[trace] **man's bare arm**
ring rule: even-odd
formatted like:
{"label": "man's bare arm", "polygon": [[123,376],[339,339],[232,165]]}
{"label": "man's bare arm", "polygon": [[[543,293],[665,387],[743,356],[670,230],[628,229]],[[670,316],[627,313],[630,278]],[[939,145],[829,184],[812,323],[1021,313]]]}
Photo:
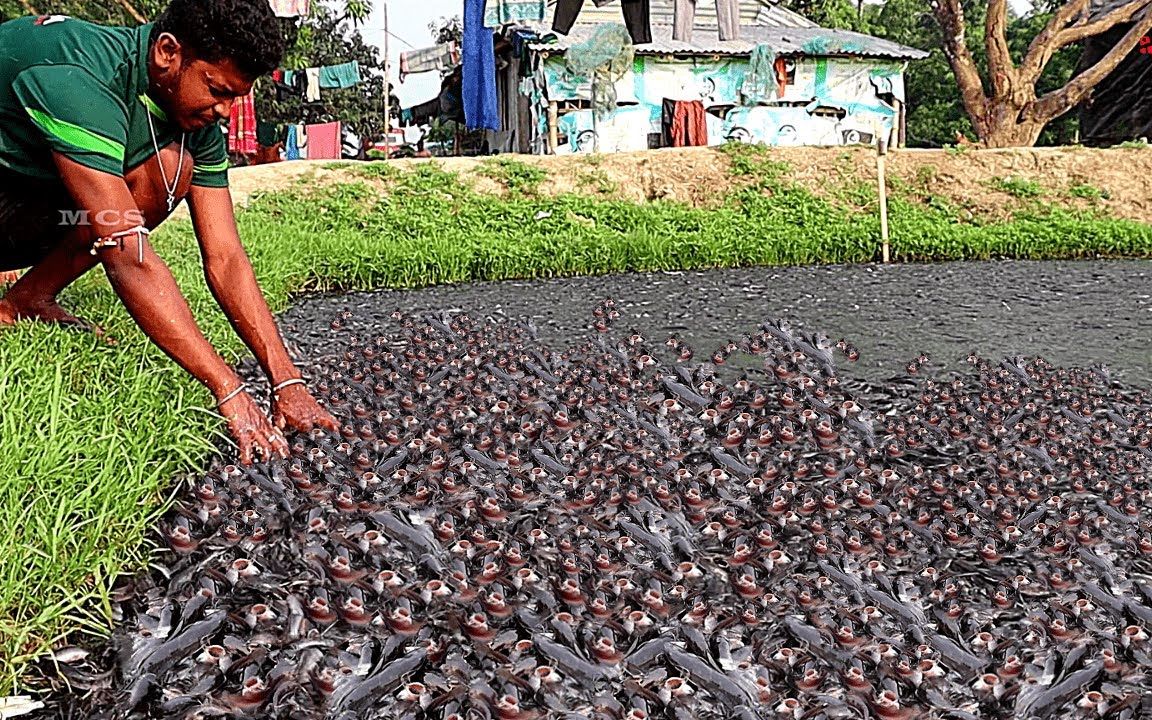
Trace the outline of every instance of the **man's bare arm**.
{"label": "man's bare arm", "polygon": [[[215,350],[201,332],[170,270],[143,237],[132,235],[124,238],[121,246],[99,250],[98,254],[113,288],[129,312],[149,338],[179,365],[201,382],[219,399],[241,385],[241,380]],[[87,167],[56,153],[55,159],[65,185],[81,209],[87,209],[94,237],[102,237],[134,227],[140,218],[138,208],[124,179]],[[137,262],[142,242],[143,262]]]}
{"label": "man's bare arm", "polygon": [[230,191],[226,188],[211,188],[192,186],[189,195],[191,215],[201,248],[207,284],[237,333],[251,349],[268,376],[274,388],[280,388],[273,396],[273,415],[276,426],[305,430],[320,427],[335,431],[339,426],[334,417],[319,405],[303,383],[283,385],[286,381],[298,380],[300,375],[290,358],[274,318],[258,284],[249,259],[242,245],[236,225]]}
{"label": "man's bare arm", "polygon": [[287,352],[278,328],[257,281],[249,259],[241,243],[236,224],[230,191],[226,188],[212,188],[192,186],[188,198],[191,217],[201,249],[207,285],[237,333],[251,350],[274,386],[300,375]]}

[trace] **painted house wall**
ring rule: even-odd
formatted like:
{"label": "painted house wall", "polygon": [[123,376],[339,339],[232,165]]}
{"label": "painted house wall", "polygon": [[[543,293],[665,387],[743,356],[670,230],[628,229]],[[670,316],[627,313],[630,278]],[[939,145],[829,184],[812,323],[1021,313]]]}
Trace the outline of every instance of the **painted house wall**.
{"label": "painted house wall", "polygon": [[[701,100],[707,110],[708,145],[721,145],[730,139],[774,145],[838,145],[875,142],[875,132],[890,133],[899,111],[893,101],[904,102],[903,61],[855,58],[790,58],[790,81],[780,96],[775,83],[770,87],[757,86],[748,57],[676,58],[644,55],[635,57],[632,69],[616,83],[618,109],[594,123],[590,108],[570,111],[559,118],[560,153],[593,151],[610,152],[649,149],[661,134],[663,100]],[[526,122],[506,102],[505,134],[489,136],[494,150],[537,153],[547,153],[548,101],[590,101],[591,81],[568,73],[562,56],[555,55],[535,61],[535,71],[528,77],[516,77],[518,95],[528,98],[529,116]],[[506,137],[508,128],[520,127],[520,138]]]}

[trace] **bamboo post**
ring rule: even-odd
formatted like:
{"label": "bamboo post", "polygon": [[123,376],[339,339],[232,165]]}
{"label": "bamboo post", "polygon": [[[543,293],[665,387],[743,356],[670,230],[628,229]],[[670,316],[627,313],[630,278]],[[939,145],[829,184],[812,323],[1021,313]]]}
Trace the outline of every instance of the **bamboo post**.
{"label": "bamboo post", "polygon": [[549,154],[556,154],[558,145],[558,102],[554,100],[549,102],[548,114]]}
{"label": "bamboo post", "polygon": [[886,186],[886,158],[889,138],[886,133],[882,134],[876,131],[875,135],[877,142],[877,169],[882,241],[882,259],[885,264],[890,263],[890,252]]}

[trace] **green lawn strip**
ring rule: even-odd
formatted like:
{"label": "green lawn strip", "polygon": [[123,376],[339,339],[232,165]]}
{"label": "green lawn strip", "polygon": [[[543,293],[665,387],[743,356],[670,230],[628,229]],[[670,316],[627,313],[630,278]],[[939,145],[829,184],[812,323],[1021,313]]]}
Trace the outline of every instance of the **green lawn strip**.
{"label": "green lawn strip", "polygon": [[[723,206],[706,210],[663,201],[642,205],[574,194],[551,198],[517,193],[504,198],[478,194],[456,176],[427,163],[404,173],[387,173],[392,191],[382,197],[366,183],[293,190],[254,198],[239,216],[239,227],[272,310],[282,311],[299,291],[409,288],[473,280],[555,277],[640,271],[874,261],[879,255],[879,223],[864,187],[850,188],[842,200],[821,198],[787,182],[787,166],[749,154],[735,157],[734,171],[757,179],[733,191]],[[149,558],[144,536],[162,511],[174,478],[205,464],[223,433],[206,392],[145,339],[119,303],[99,270],[68,291],[64,302],[107,329],[120,343],[113,349],[77,331],[24,326],[0,332],[0,610],[0,677],[12,694],[27,664],[65,633],[106,629],[108,579],[142,568]],[[1019,212],[1013,220],[958,222],[946,205],[929,207],[894,193],[890,209],[893,257],[902,261],[1017,258],[1148,257],[1152,249],[1152,226],[1063,210]],[[205,286],[190,222],[171,222],[154,236],[211,341],[235,362],[244,350]],[[506,162],[499,170],[517,178],[527,175]],[[366,178],[380,172],[365,165]]]}

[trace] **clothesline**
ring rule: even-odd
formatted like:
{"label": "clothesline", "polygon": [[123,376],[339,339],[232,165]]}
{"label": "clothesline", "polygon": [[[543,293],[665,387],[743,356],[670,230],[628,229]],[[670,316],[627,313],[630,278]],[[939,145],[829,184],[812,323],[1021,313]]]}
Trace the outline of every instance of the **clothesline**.
{"label": "clothesline", "polygon": [[357,60],[337,65],[311,67],[300,70],[287,70],[279,69],[273,72],[272,78],[276,86],[278,97],[282,98],[286,95],[303,95],[307,102],[318,102],[321,98],[321,89],[344,89],[352,87],[361,82],[360,68]]}

